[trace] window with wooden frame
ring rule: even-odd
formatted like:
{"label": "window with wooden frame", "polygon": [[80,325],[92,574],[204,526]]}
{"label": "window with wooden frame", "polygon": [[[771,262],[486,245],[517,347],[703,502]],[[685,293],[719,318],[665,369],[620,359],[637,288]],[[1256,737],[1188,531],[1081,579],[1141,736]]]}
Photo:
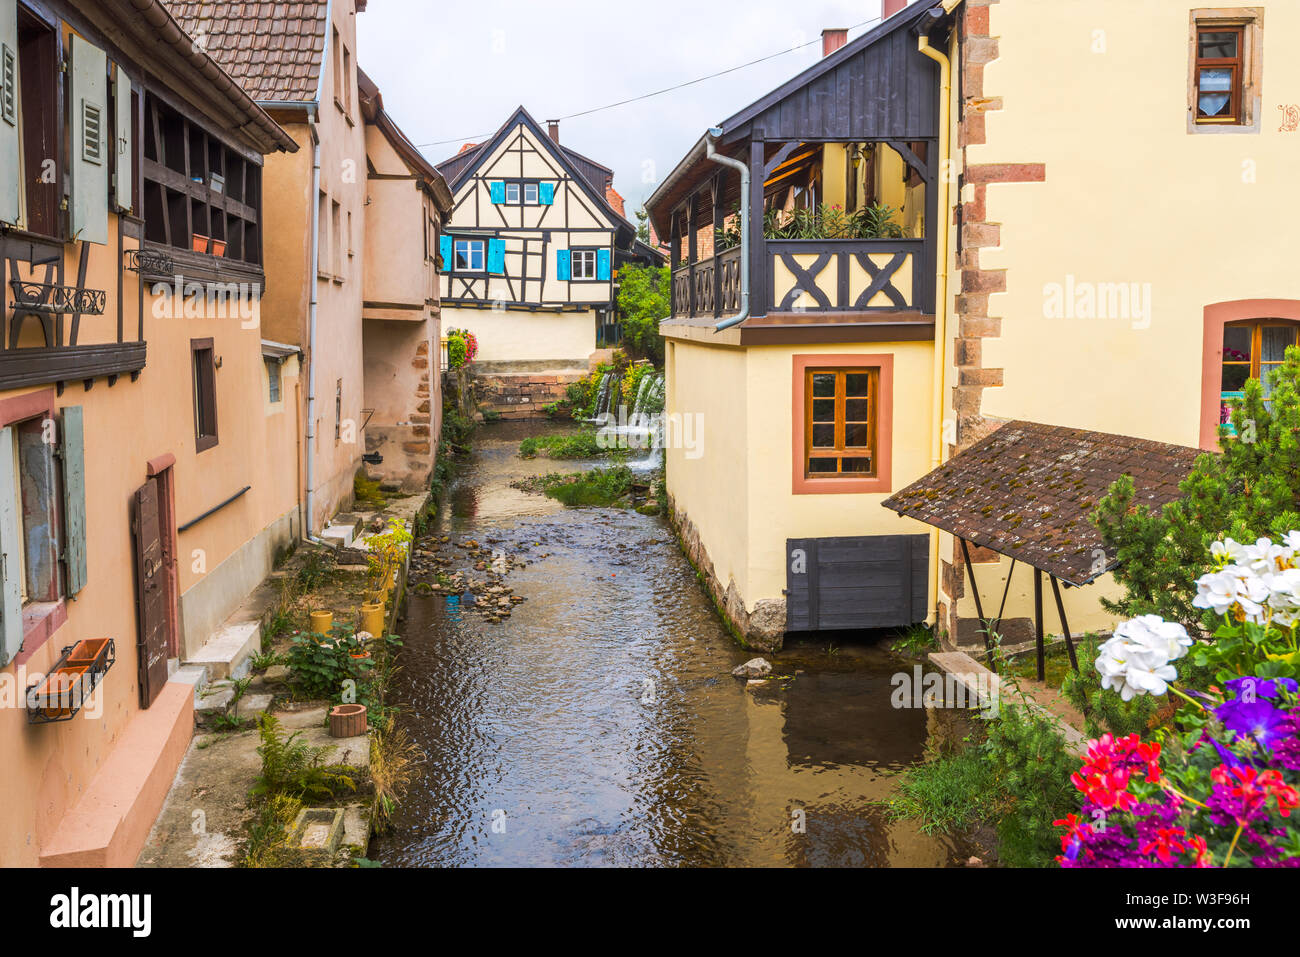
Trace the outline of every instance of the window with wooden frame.
{"label": "window with wooden frame", "polygon": [[201,452],[218,444],[216,395],[215,390],[215,359],[213,338],[191,339],[193,383],[193,398],[196,446],[196,451]]}
{"label": "window with wooden frame", "polygon": [[[0,53],[4,58],[6,103],[3,116],[17,125],[20,139],[19,201],[24,219],[21,225],[31,232],[55,238],[63,237],[64,225],[59,208],[62,192],[62,145],[64,126],[59,120],[58,106],[62,84],[59,38],[54,27],[20,3],[17,7],[17,50],[6,49]],[[9,85],[16,80],[16,93]]]}
{"label": "window with wooden frame", "polygon": [[868,478],[876,475],[876,424],[879,388],[878,370],[869,368],[841,369],[812,369],[806,370],[805,395],[806,421],[804,459],[805,478]]}
{"label": "window with wooden frame", "polygon": [[1300,324],[1276,319],[1261,319],[1229,323],[1224,326],[1222,369],[1220,399],[1220,423],[1227,424],[1230,418],[1230,400],[1243,398],[1246,380],[1253,378],[1261,381],[1266,399],[1273,392],[1269,374],[1283,363],[1287,346],[1300,344]]}
{"label": "window with wooden frame", "polygon": [[1262,8],[1244,7],[1240,8],[1210,8],[1192,11],[1189,92],[1189,132],[1258,132],[1260,119],[1259,94],[1261,76],[1262,24]]}

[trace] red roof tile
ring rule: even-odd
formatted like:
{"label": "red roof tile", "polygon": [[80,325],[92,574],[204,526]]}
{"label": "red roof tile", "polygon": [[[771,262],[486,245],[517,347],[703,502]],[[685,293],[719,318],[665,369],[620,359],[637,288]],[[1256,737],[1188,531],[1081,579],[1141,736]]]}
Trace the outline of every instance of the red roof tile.
{"label": "red roof tile", "polygon": [[301,0],[297,2],[215,2],[211,0],[163,0],[173,17],[256,101],[305,102],[315,99],[325,47],[329,4],[323,0]]}

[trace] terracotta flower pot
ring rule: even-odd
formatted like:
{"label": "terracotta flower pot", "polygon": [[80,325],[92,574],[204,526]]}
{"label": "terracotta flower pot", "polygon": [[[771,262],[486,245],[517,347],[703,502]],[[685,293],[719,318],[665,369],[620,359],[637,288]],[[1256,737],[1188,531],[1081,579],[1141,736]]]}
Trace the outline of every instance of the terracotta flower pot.
{"label": "terracotta flower pot", "polygon": [[84,639],[75,645],[66,662],[68,666],[84,665],[89,667],[102,666],[103,660],[106,659],[109,642],[109,638],[100,638],[96,639]]}
{"label": "terracotta flower pot", "polygon": [[367,707],[360,704],[341,704],[333,707],[329,713],[329,735],[338,738],[354,737],[367,733]]}
{"label": "terracotta flower pot", "polygon": [[55,718],[69,716],[79,706],[79,702],[74,699],[73,692],[87,669],[86,665],[70,665],[66,664],[47,677],[41,691],[54,706],[43,709],[46,717]]}
{"label": "terracotta flower pot", "polygon": [[216,256],[220,257],[224,257],[227,246],[227,242],[221,240],[213,239],[211,253]]}
{"label": "terracotta flower pot", "polygon": [[207,253],[209,245],[209,237],[203,234],[194,233],[192,236],[192,248],[194,252]]}

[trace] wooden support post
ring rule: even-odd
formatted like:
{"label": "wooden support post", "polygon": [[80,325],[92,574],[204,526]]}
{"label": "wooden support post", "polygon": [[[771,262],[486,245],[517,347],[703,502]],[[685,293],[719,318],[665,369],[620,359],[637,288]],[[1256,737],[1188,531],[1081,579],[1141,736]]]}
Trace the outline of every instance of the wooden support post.
{"label": "wooden support post", "polygon": [[713,243],[712,247],[713,269],[713,286],[712,297],[714,318],[722,317],[722,273],[717,245],[719,231],[723,228],[725,217],[723,201],[726,174],[727,170],[724,166],[715,176],[713,182]]}
{"label": "wooden support post", "polygon": [[990,632],[990,624],[984,615],[979,591],[970,557],[967,543],[964,538],[957,538],[960,544],[964,562],[975,603],[978,617],[980,621],[986,653],[989,657],[990,662],[992,665],[992,648]]}
{"label": "wooden support post", "polygon": [[1042,571],[1035,567],[1034,572],[1035,617],[1036,663],[1036,676],[1039,681],[1045,681],[1045,643],[1043,617]]}
{"label": "wooden support post", "polygon": [[1006,601],[1009,593],[1010,581],[1015,569],[1017,560],[1013,558],[1010,568],[1009,568],[1002,598],[999,607],[998,615],[996,620],[1001,621],[1005,608]]}
{"label": "wooden support post", "polygon": [[1058,582],[1055,576],[1051,576],[1051,582],[1058,614],[1063,631],[1063,635],[1072,668],[1077,674],[1079,667],[1076,652],[1072,639],[1065,612]]}

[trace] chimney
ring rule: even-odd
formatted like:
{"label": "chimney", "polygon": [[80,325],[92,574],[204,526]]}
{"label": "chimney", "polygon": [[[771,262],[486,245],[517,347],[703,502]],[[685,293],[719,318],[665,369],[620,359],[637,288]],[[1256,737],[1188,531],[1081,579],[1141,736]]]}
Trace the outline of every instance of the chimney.
{"label": "chimney", "polygon": [[558,145],[560,141],[559,134],[559,120],[548,120],[547,122],[549,138]]}
{"label": "chimney", "polygon": [[886,19],[901,11],[909,5],[910,0],[882,0],[882,20]]}
{"label": "chimney", "polygon": [[830,28],[822,30],[823,52],[823,57],[827,56],[834,52],[846,44],[848,30],[845,28]]}

